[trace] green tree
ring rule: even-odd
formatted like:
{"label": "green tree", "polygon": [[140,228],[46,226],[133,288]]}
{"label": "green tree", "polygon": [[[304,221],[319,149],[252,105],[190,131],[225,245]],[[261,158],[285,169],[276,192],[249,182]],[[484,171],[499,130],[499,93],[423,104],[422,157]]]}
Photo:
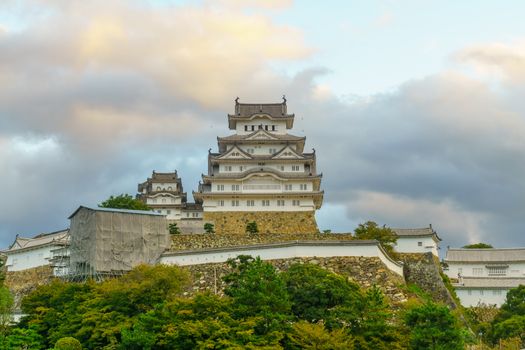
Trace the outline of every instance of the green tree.
{"label": "green tree", "polygon": [[210,234],[215,233],[214,229],[214,225],[210,223],[205,223],[204,225],[204,229],[205,233]]}
{"label": "green tree", "polygon": [[359,224],[357,228],[354,231],[354,236],[358,239],[366,240],[370,240],[374,239],[380,242],[387,252],[391,253],[393,252],[393,248],[397,241],[397,236],[393,230],[384,226],[379,228],[378,224],[372,221],[368,221],[363,224]]}
{"label": "green tree", "polygon": [[169,233],[172,234],[180,234],[180,230],[177,224],[178,223],[170,223],[168,226]]}
{"label": "green tree", "polygon": [[283,273],[283,277],[292,305],[292,311],[297,318],[310,322],[317,322],[324,320],[329,324],[329,328],[333,327],[334,323],[347,323],[352,321],[348,319],[337,321],[334,311],[337,306],[346,305],[347,309],[347,318],[351,308],[354,312],[351,317],[354,321],[358,316],[358,311],[356,305],[361,296],[359,286],[343,277],[330,272],[316,265],[310,264],[293,264],[287,271]]}
{"label": "green tree", "polygon": [[488,249],[493,248],[493,246],[489,244],[483,243],[480,242],[480,243],[471,244],[463,246],[462,248],[467,249]]}
{"label": "green tree", "polygon": [[250,317],[257,316],[261,318],[261,321],[256,329],[260,334],[266,334],[272,331],[281,330],[291,310],[291,306],[284,281],[271,264],[264,262],[258,257],[254,259],[250,256],[245,256],[241,255],[235,259],[231,259],[227,262],[235,271],[224,277],[226,283],[225,294],[231,297],[234,301],[233,317]]}
{"label": "green tree", "polygon": [[258,226],[256,222],[248,222],[245,229],[246,233],[251,234],[257,234],[259,231]]}
{"label": "green tree", "polygon": [[462,350],[464,347],[462,333],[457,321],[450,311],[446,306],[436,304],[432,302],[427,302],[426,304],[410,309],[406,314],[404,319],[406,325],[410,330],[410,343],[411,349],[422,350],[434,349],[445,350]]}
{"label": "green tree", "polygon": [[515,337],[519,337],[524,344],[525,342],[525,285],[520,285],[519,287],[510,289],[507,293],[505,302],[502,305],[499,312],[494,319],[491,326],[490,337],[495,344],[501,339]]}
{"label": "green tree", "polygon": [[128,194],[121,194],[117,196],[111,196],[106,200],[99,204],[98,206],[104,208],[126,209],[133,210],[143,210],[148,211],[152,209],[145,204],[145,203],[139,200],[134,198]]}
{"label": "green tree", "polygon": [[10,292],[8,288],[0,285],[0,338],[4,338],[7,334],[11,323],[14,301],[13,297]]}
{"label": "green tree", "polygon": [[10,333],[3,341],[3,343],[0,343],[2,349],[9,349],[40,350],[47,349],[44,345],[44,338],[32,327],[30,327],[25,329],[21,328],[13,328]]}
{"label": "green tree", "polygon": [[292,343],[301,349],[314,350],[354,350],[354,339],[342,329],[338,329],[330,331],[326,329],[322,323],[311,324],[305,321],[296,322],[292,327],[293,331],[289,335]]}
{"label": "green tree", "polygon": [[65,337],[60,339],[55,343],[55,345],[54,350],[82,350],[82,346],[80,342],[76,339],[72,337]]}

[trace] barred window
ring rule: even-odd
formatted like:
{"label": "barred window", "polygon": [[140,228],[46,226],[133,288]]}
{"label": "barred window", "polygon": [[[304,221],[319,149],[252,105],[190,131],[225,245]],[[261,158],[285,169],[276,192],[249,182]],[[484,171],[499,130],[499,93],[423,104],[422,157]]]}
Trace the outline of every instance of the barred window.
{"label": "barred window", "polygon": [[253,207],[254,205],[254,200],[247,200],[246,205],[249,206]]}
{"label": "barred window", "polygon": [[490,276],[506,276],[507,274],[507,267],[503,266],[488,266],[487,268],[489,277]]}
{"label": "barred window", "polygon": [[270,205],[270,201],[268,200],[262,200],[262,206],[268,206]]}

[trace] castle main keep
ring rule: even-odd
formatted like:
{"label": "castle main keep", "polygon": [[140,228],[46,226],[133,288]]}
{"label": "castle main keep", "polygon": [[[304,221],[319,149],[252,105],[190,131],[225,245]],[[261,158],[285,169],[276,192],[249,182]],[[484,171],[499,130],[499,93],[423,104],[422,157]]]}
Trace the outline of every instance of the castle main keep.
{"label": "castle main keep", "polygon": [[208,172],[203,176],[197,192],[193,193],[196,202],[203,207],[203,220],[215,223],[216,234],[242,234],[247,223],[255,220],[261,233],[311,233],[319,231],[315,220],[315,211],[321,207],[324,193],[320,188],[322,174],[317,173],[315,149],[309,153],[304,152],[306,138],[293,135],[287,132],[293,128],[295,114],[287,114],[286,98],[282,103],[261,104],[257,103],[235,103],[235,113],[228,115],[228,128],[236,132],[232,135],[218,138],[218,152],[208,152]]}

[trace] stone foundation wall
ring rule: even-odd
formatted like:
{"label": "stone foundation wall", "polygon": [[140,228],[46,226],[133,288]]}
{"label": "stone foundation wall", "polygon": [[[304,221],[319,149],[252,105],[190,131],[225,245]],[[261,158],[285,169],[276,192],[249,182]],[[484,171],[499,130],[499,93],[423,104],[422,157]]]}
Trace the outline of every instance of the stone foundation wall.
{"label": "stone foundation wall", "polygon": [[206,234],[189,234],[171,235],[172,240],[171,251],[199,249],[204,248],[212,248],[231,247],[245,245],[268,243],[277,243],[301,240],[353,240],[352,234],[335,234],[313,233],[298,233],[276,234],[256,234],[254,235],[242,233],[244,234],[230,235]]}
{"label": "stone foundation wall", "polygon": [[447,288],[441,276],[441,268],[439,263],[439,259],[430,252],[426,253],[399,253],[400,258],[404,264],[404,274],[407,283],[412,283],[418,285],[420,288],[431,296],[433,300],[442,302],[448,305],[452,308],[457,308],[456,302]]}
{"label": "stone foundation wall", "polygon": [[204,233],[204,224],[208,222],[201,219],[187,219],[185,220],[167,220],[167,225],[171,224],[172,223],[176,223],[182,235],[183,234],[199,234]]}
{"label": "stone foundation wall", "polygon": [[286,234],[291,233],[315,233],[319,231],[316,223],[314,211],[303,212],[203,212],[203,220],[213,222],[215,226],[215,230],[217,234],[245,234],[245,228],[248,222],[256,222],[260,233],[282,233]]}
{"label": "stone foundation wall", "polygon": [[46,284],[53,278],[53,273],[52,268],[48,265],[24,270],[8,272],[6,274],[5,284],[14,296],[15,305],[15,309],[19,309],[22,298],[27,295],[39,286]]}
{"label": "stone foundation wall", "polygon": [[[405,283],[402,277],[392,272],[381,262],[379,258],[371,257],[341,257],[317,258],[302,258],[271,260],[265,261],[272,264],[279,271],[286,271],[293,263],[310,263],[318,265],[326,269],[331,272],[339,274],[357,283],[364,288],[368,288],[376,284],[395,305],[407,301],[408,298],[402,287]],[[189,289],[185,292],[185,295],[192,295],[198,292],[209,291],[216,294],[223,295],[224,286],[223,277],[232,272],[227,263],[220,263],[218,264],[207,264],[188,266],[182,267],[189,271],[192,277],[193,283]]]}

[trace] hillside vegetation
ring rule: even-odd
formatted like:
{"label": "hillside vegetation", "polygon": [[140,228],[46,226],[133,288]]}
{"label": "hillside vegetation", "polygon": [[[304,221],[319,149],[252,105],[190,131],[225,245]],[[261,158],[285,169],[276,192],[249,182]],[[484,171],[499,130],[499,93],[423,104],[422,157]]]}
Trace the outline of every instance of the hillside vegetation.
{"label": "hillside vegetation", "polygon": [[[22,309],[27,315],[18,326],[2,328],[1,349],[297,349],[463,349],[466,342],[476,341],[447,307],[419,297],[412,298],[403,309],[393,310],[379,288],[373,287],[365,290],[346,278],[310,264],[294,264],[285,272],[278,272],[271,264],[245,255],[229,262],[234,271],[224,278],[227,284],[224,297],[203,292],[190,297],[183,295],[191,281],[187,272],[175,266],[139,266],[124,276],[102,282],[73,283],[56,280],[47,285],[39,287],[23,300]],[[514,306],[500,317],[501,322],[516,324],[522,320],[509,314]],[[514,305],[523,294],[515,293],[513,299]]]}

